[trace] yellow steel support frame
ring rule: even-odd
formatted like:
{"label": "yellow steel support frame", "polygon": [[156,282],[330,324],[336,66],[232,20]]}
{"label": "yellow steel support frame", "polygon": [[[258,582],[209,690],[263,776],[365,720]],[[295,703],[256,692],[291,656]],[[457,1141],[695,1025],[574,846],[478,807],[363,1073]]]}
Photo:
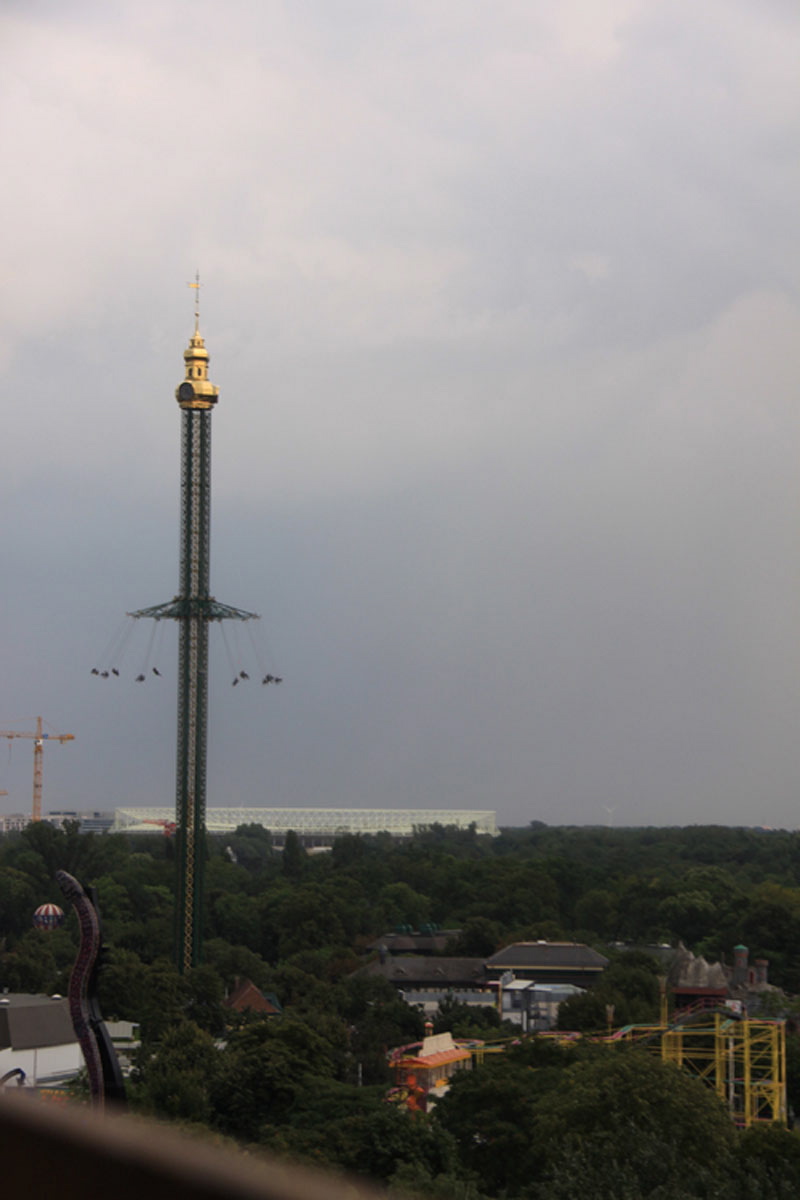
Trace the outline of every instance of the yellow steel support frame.
{"label": "yellow steel support frame", "polygon": [[741,1123],[747,1128],[755,1124],[786,1122],[785,1025],[781,1022],[747,1020],[740,1023],[740,1029],[734,1032],[734,1061],[739,1064],[744,1083]]}
{"label": "yellow steel support frame", "polygon": [[673,1025],[662,1024],[625,1026],[610,1036],[597,1036],[594,1040],[610,1043],[624,1041],[639,1045],[692,1074],[714,1089],[739,1128],[749,1128],[755,1125],[786,1124],[787,1118],[785,1020],[741,1018],[718,1010],[681,1015],[673,1014]]}
{"label": "yellow steel support frame", "polygon": [[[785,1022],[776,1020],[736,1019],[717,1012],[705,1015],[699,1014],[692,1022],[659,1030],[660,1037],[652,1038],[652,1026],[642,1040],[667,1060],[688,1071],[711,1087],[728,1108],[736,1124],[743,1128],[761,1124],[785,1123],[787,1115]],[[636,1030],[633,1034],[636,1040],[646,1031]]]}

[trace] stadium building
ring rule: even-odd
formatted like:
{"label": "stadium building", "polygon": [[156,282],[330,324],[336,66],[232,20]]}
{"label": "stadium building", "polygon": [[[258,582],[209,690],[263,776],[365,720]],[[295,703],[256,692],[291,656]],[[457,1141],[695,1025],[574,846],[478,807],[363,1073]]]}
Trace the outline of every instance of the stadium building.
{"label": "stadium building", "polygon": [[[209,834],[231,834],[241,825],[258,825],[270,831],[276,845],[281,845],[288,830],[293,830],[308,847],[330,845],[335,838],[347,834],[375,834],[384,832],[398,838],[410,837],[417,831],[436,825],[468,829],[474,825],[477,833],[497,836],[496,812],[492,811],[409,809],[269,808],[209,807],[206,811],[206,829]],[[134,833],[168,831],[174,827],[175,809],[166,807],[142,808],[117,808],[111,832]]]}

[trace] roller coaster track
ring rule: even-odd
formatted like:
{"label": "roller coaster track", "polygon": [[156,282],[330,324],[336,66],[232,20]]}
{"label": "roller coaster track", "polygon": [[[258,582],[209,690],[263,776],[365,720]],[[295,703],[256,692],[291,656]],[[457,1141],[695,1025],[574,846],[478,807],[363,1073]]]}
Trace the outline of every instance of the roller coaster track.
{"label": "roller coaster track", "polygon": [[70,980],[68,997],[71,1022],[86,1063],[92,1107],[103,1109],[107,1099],[116,1101],[118,1106],[125,1100],[125,1089],[115,1051],[102,1017],[97,996],[97,977],[102,947],[102,932],[95,890],[91,888],[87,890],[71,875],[60,869],[56,874],[56,879],[65,898],[73,905],[79,922],[80,943]]}

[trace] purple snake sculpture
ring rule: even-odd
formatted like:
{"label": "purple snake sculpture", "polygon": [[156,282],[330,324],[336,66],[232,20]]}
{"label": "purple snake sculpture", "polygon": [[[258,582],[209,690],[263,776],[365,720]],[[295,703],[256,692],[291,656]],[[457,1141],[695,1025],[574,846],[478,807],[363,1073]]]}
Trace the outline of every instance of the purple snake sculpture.
{"label": "purple snake sculpture", "polygon": [[95,888],[85,889],[74,877],[61,869],[56,874],[56,879],[65,898],[73,905],[79,922],[80,943],[70,980],[68,999],[71,1021],[86,1063],[92,1106],[103,1109],[107,1100],[115,1102],[118,1107],[125,1102],[125,1088],[117,1056],[102,1017],[97,996],[97,977],[103,949],[102,930]]}

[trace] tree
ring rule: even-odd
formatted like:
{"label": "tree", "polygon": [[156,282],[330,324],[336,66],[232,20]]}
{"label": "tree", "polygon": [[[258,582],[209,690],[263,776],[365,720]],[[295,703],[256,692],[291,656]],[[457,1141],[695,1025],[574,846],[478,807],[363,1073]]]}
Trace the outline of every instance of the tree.
{"label": "tree", "polygon": [[[621,1049],[597,1053],[567,1069],[561,1086],[536,1113],[535,1136],[546,1151],[537,1195],[566,1197],[577,1193],[610,1199],[620,1193],[608,1189],[615,1175],[630,1189],[629,1194],[643,1197],[711,1195],[732,1174],[735,1136],[729,1115],[710,1088],[678,1068],[640,1050]],[[663,1192],[667,1182],[673,1192]],[[576,1176],[576,1161],[581,1163]]]}
{"label": "tree", "polygon": [[260,877],[280,870],[281,858],[272,846],[271,836],[266,830],[262,831],[268,834],[267,839],[260,839],[250,834],[240,836],[240,831],[254,828],[249,826],[241,826],[236,834],[225,839],[224,852],[238,867],[252,876]]}
{"label": "tree", "polygon": [[221,978],[212,965],[202,964],[186,973],[183,980],[186,992],[185,1014],[188,1020],[193,1021],[198,1027],[220,1037],[225,1031],[225,1015],[222,1003],[224,996],[224,986]]}
{"label": "tree", "polygon": [[612,938],[616,935],[618,923],[617,901],[613,893],[605,889],[595,888],[587,891],[576,901],[575,912],[575,922],[578,929],[587,930],[602,938]]}
{"label": "tree", "polygon": [[30,929],[33,913],[40,903],[33,882],[25,872],[11,867],[0,867],[0,913],[2,913],[2,931],[4,935],[20,936]]}
{"label": "tree", "polygon": [[39,856],[44,865],[47,876],[51,881],[57,869],[64,869],[84,883],[103,873],[117,862],[124,851],[117,838],[110,835],[99,836],[91,833],[80,833],[80,821],[65,821],[62,828],[58,829],[46,821],[32,822],[22,830],[20,836],[23,843]]}
{"label": "tree", "polygon": [[291,879],[296,879],[302,876],[307,857],[306,852],[295,830],[288,830],[285,836],[284,848],[282,854],[282,864],[284,875]]}
{"label": "tree", "polygon": [[481,916],[475,916],[466,921],[459,934],[448,943],[447,952],[455,956],[474,957],[491,957],[502,943],[503,929],[499,922],[490,920]]}
{"label": "tree", "polygon": [[775,1126],[752,1128],[739,1135],[736,1146],[737,1158],[742,1178],[741,1187],[743,1196],[768,1197],[772,1200],[795,1200],[800,1193],[800,1134]]}
{"label": "tree", "polygon": [[256,952],[261,944],[261,931],[262,909],[256,897],[240,894],[223,893],[213,899],[211,907],[211,925],[214,935],[231,944],[245,946]]}
{"label": "tree", "polygon": [[562,1071],[547,1068],[538,1071],[510,1062],[492,1063],[476,1070],[459,1072],[453,1079],[449,1091],[437,1102],[433,1120],[455,1139],[464,1168],[477,1174],[481,1188],[491,1195],[507,1193],[510,1197],[519,1195],[526,1184],[537,1178],[540,1172],[543,1154],[534,1139],[538,1100],[556,1087]]}
{"label": "tree", "polygon": [[216,1080],[213,1096],[214,1122],[224,1132],[246,1141],[260,1141],[268,1127],[285,1123],[297,1097],[312,1079],[335,1078],[344,1046],[344,1029],[338,1026],[331,1037],[323,1019],[318,1019],[316,1029],[294,1017],[284,1017],[279,1021],[257,1020],[231,1032],[221,1060],[221,1071]]}
{"label": "tree", "polygon": [[105,953],[105,958],[98,975],[98,992],[101,1009],[106,1019],[141,1021],[149,999],[147,984],[149,970],[135,952],[111,946]]}
{"label": "tree", "polygon": [[326,889],[312,883],[299,886],[283,893],[279,901],[267,907],[265,917],[277,942],[277,957],[287,958],[301,951],[320,949],[331,946],[345,946],[347,941],[337,901]]}
{"label": "tree", "polygon": [[387,1050],[421,1039],[424,1033],[424,1019],[420,1010],[405,1003],[390,982],[380,977],[357,975],[341,981],[332,994],[336,1009],[348,1027],[349,1071],[362,1079],[365,1084],[379,1083],[388,1084],[390,1075],[387,1059]]}
{"label": "tree", "polygon": [[143,1043],[159,1042],[166,1036],[172,1027],[184,1020],[187,1001],[187,991],[184,979],[178,973],[172,962],[166,959],[159,959],[144,970],[144,994],[138,1014]]}
{"label": "tree", "polygon": [[438,1103],[433,1117],[455,1137],[464,1163],[478,1173],[481,1187],[493,1194],[504,1188],[509,1195],[530,1198],[589,1196],[594,1200],[696,1197],[728,1197],[736,1166],[734,1158],[735,1133],[727,1113],[712,1091],[691,1076],[643,1051],[589,1047],[582,1051],[549,1053],[539,1068],[522,1065],[532,1050],[457,1076],[446,1096]]}
{"label": "tree", "polygon": [[138,1107],[155,1115],[206,1123],[212,1119],[212,1090],[220,1072],[220,1055],[211,1036],[191,1021],[184,1021],[169,1029],[156,1051],[141,1051],[134,1079],[135,1099]]}
{"label": "tree", "polygon": [[0,969],[3,986],[13,992],[46,993],[65,992],[68,972],[61,973],[54,952],[56,936],[64,931],[47,932],[33,929],[26,932],[15,944],[13,949],[0,954]]}
{"label": "tree", "polygon": [[416,891],[405,882],[398,881],[386,885],[382,890],[378,899],[380,919],[384,927],[390,929],[396,926],[408,925],[415,929],[419,928],[421,924],[430,919],[431,909],[431,901],[429,897]]}
{"label": "tree", "polygon": [[336,869],[347,869],[362,865],[368,853],[366,838],[359,834],[346,834],[335,838],[331,852],[331,860]]}
{"label": "tree", "polygon": [[262,990],[267,988],[270,974],[268,966],[260,956],[246,946],[230,943],[221,938],[210,938],[205,942],[204,949],[205,958],[208,964],[213,967],[221,979],[226,990],[232,990],[237,979],[247,978]]}
{"label": "tree", "polygon": [[[422,1116],[415,1118],[404,1108],[387,1104],[373,1092],[368,1107],[358,1095],[359,1089],[337,1088],[339,1109],[328,1109],[326,1120],[297,1126],[302,1118],[297,1112],[290,1128],[282,1127],[277,1140],[268,1136],[267,1144],[309,1159],[323,1162],[383,1182],[391,1180],[403,1165],[416,1164],[428,1178],[454,1174],[458,1168],[455,1141]],[[295,1106],[302,1111],[304,1101],[300,1097]]]}
{"label": "tree", "polygon": [[613,1003],[617,997],[615,992],[612,996],[606,991],[605,996],[598,986],[586,992],[570,996],[558,1006],[557,1029],[565,1031],[577,1031],[583,1033],[594,1033],[604,1030],[608,1023],[606,1004]]}
{"label": "tree", "polygon": [[440,1003],[434,1023],[434,1033],[450,1031],[454,1036],[464,1038],[485,1038],[497,1035],[502,1023],[501,1018],[495,1005],[476,1006],[457,1001],[452,994],[448,992]]}
{"label": "tree", "polygon": [[587,992],[570,997],[559,1006],[557,1025],[560,1030],[575,1030],[588,1033],[604,1030],[608,1024],[607,1007],[614,1006],[613,1022],[614,1026],[649,1023],[659,1018],[660,993],[657,962],[642,952],[626,952],[615,956],[596,985]]}
{"label": "tree", "polygon": [[683,891],[678,894],[666,897],[658,906],[658,916],[663,928],[668,931],[672,937],[693,945],[706,936],[715,923],[718,911],[713,898],[705,891]]}

